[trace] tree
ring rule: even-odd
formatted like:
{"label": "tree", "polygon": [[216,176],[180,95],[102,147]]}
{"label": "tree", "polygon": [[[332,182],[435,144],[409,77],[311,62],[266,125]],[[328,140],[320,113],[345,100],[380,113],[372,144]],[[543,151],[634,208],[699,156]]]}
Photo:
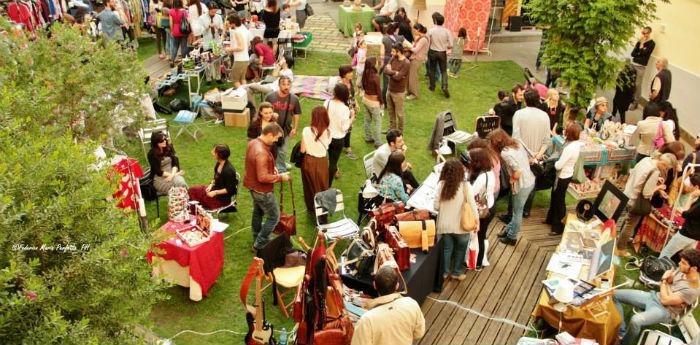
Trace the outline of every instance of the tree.
{"label": "tree", "polygon": [[36,35],[31,41],[23,34],[11,31],[5,20],[0,17],[0,32],[4,27],[11,33],[0,36],[0,87],[12,90],[0,104],[0,120],[22,115],[32,118],[35,123],[62,133],[68,131],[77,139],[88,138],[101,141],[118,137],[120,130],[130,123],[137,122],[141,109],[136,96],[145,93],[144,79],[146,74],[141,63],[137,61],[135,55],[122,49],[115,43],[97,43],[74,28],[58,24],[52,25],[50,32]]}
{"label": "tree", "polygon": [[547,42],[544,48],[543,62],[551,69],[560,71],[561,75],[559,79],[570,90],[568,105],[586,107],[598,88],[606,89],[614,86],[622,64],[615,55],[620,54],[627,46],[636,29],[645,25],[655,18],[656,5],[655,0],[532,0],[526,6],[529,15],[537,25],[547,30]]}
{"label": "tree", "polygon": [[130,98],[123,96],[126,90],[140,92],[142,85],[139,69],[129,65],[134,57],[111,45],[104,47],[95,44],[71,28],[56,26],[52,31],[52,38],[40,37],[30,43],[21,35],[0,33],[0,344],[144,344],[143,335],[135,330],[141,325],[148,325],[151,307],[163,297],[160,283],[152,279],[144,256],[153,241],[142,233],[133,214],[115,207],[115,202],[107,199],[116,189],[116,179],[109,179],[109,164],[100,169],[92,153],[107,130],[119,128],[113,110],[122,99],[124,112],[132,106]]}

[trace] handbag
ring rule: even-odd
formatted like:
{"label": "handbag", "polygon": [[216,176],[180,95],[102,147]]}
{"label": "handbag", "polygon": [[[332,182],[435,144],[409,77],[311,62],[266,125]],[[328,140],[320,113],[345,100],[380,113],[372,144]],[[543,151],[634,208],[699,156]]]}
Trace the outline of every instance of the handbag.
{"label": "handbag", "polygon": [[371,211],[371,216],[376,220],[379,225],[384,224],[389,224],[392,222],[395,215],[404,212],[404,206],[403,202],[394,202],[392,203],[386,203],[382,204],[378,207]]}
{"label": "handbag", "polygon": [[[401,236],[400,232],[393,226],[389,226],[385,232],[385,236],[386,244],[392,249],[393,253],[400,271],[404,271],[410,269],[410,250],[408,246]],[[377,247],[377,254],[379,251],[380,243]]]}
{"label": "handbag", "polygon": [[464,201],[462,205],[462,211],[461,215],[460,224],[462,228],[465,232],[470,232],[477,231],[479,223],[477,218],[474,212],[468,199],[468,195],[467,191],[469,187],[467,183],[463,184],[464,188]]}
{"label": "handbag", "polygon": [[181,19],[179,29],[180,33],[184,35],[188,35],[192,33],[192,29],[189,21],[187,17],[187,12],[185,11],[181,11],[182,16]]}
{"label": "handbag", "polygon": [[583,155],[579,154],[579,156],[575,164],[574,168],[573,177],[572,175],[571,183],[580,184],[586,182],[587,179],[585,174],[584,165],[584,160]]}
{"label": "handbag", "polygon": [[307,2],[307,3],[304,9],[305,12],[308,17],[313,16],[315,14],[313,9],[311,5]]}
{"label": "handbag", "polygon": [[342,255],[347,259],[342,265],[351,267],[350,270],[352,275],[358,278],[371,278],[375,262],[375,254],[372,247],[369,246],[362,238],[355,238],[350,244]]}
{"label": "handbag", "polygon": [[654,140],[653,139],[654,147],[657,149],[661,148],[665,143],[664,133],[663,124],[663,120],[658,123],[657,130]]}
{"label": "handbag", "polygon": [[301,168],[302,166],[305,154],[301,152],[301,140],[294,145],[294,146],[291,151],[290,158],[290,163],[293,163],[297,168]]}
{"label": "handbag", "polygon": [[188,203],[189,197],[187,188],[183,187],[171,187],[168,193],[168,212],[169,220],[173,222],[184,223],[189,221],[189,210]]}
{"label": "handbag", "polygon": [[386,266],[396,269],[401,282],[403,287],[400,293],[403,294],[407,293],[407,285],[400,271],[400,267],[396,260],[394,259],[394,255],[392,254],[392,250],[389,245],[384,243],[380,243],[377,248],[377,259],[375,262],[375,273],[380,268]]}
{"label": "handbag", "polygon": [[412,221],[427,220],[431,219],[430,211],[423,209],[415,210],[394,215],[394,222],[407,221]]}
{"label": "handbag", "polygon": [[483,219],[488,217],[490,212],[490,208],[488,206],[488,202],[486,194],[488,189],[488,174],[485,174],[486,179],[486,183],[484,189],[484,193],[476,196],[477,211],[480,219]]}
{"label": "handbag", "polygon": [[410,249],[421,248],[423,252],[427,252],[435,243],[435,221],[431,219],[430,220],[410,221],[402,221],[398,222],[399,233]]}
{"label": "handbag", "polygon": [[292,206],[293,214],[285,214],[283,209],[284,199],[283,194],[284,188],[284,184],[280,184],[280,218],[278,223],[275,227],[273,231],[276,234],[287,233],[290,237],[296,234],[296,214],[292,180],[290,180],[289,183],[292,202]]}

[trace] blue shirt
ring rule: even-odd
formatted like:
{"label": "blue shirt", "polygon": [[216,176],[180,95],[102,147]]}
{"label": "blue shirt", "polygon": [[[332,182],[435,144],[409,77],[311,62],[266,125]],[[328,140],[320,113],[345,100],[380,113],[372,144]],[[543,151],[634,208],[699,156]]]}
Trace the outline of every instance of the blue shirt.
{"label": "blue shirt", "polygon": [[408,201],[409,197],[405,191],[403,183],[402,178],[397,175],[393,173],[389,173],[382,177],[380,183],[380,187],[378,188],[380,195],[384,198],[390,199],[397,202],[401,200],[404,204]]}

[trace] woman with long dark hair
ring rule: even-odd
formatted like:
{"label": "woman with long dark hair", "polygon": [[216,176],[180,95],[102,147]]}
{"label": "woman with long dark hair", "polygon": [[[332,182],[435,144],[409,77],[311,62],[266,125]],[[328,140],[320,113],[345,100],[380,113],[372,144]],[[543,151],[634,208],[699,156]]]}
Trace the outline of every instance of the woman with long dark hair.
{"label": "woman with long dark hair", "polygon": [[559,159],[555,162],[556,176],[555,182],[551,192],[551,198],[550,205],[545,222],[552,225],[550,235],[555,236],[560,235],[564,229],[564,219],[566,216],[566,196],[567,190],[573,176],[576,163],[579,158],[581,148],[584,144],[579,140],[581,129],[576,123],[570,123],[564,130],[565,144]]}
{"label": "woman with long dark hair", "polygon": [[479,248],[476,265],[476,271],[481,270],[485,248],[485,240],[488,228],[495,215],[494,203],[494,189],[496,185],[500,183],[492,171],[493,165],[489,151],[485,148],[472,148],[467,151],[471,162],[467,167],[468,174],[475,200],[478,208],[484,207],[488,209],[488,213],[484,216],[479,218],[479,223],[478,238]]}
{"label": "woman with long dark hair", "polygon": [[262,102],[259,106],[257,115],[253,119],[250,123],[247,131],[247,135],[248,141],[253,140],[260,136],[262,129],[266,126],[271,123],[276,122],[278,115],[274,111],[273,105],[268,102]]}
{"label": "woman with long dark hair", "polygon": [[261,13],[261,18],[265,25],[265,28],[263,36],[268,42],[272,40],[272,48],[274,53],[277,54],[277,39],[279,35],[280,31],[280,21],[281,15],[277,0],[267,0],[266,6]]}
{"label": "woman with long dark hair", "polygon": [[199,0],[188,0],[188,12],[191,26],[192,30],[192,42],[194,42],[195,38],[202,36],[203,29],[200,24],[200,18],[208,14],[208,9],[206,5]]}
{"label": "woman with long dark hair", "polygon": [[188,192],[190,200],[200,202],[203,207],[210,210],[220,208],[230,204],[233,196],[237,195],[237,186],[238,182],[235,169],[229,161],[230,150],[227,144],[215,144],[211,152],[212,156],[216,161],[213,178],[209,185],[205,186],[203,185],[191,187]]}
{"label": "woman with long dark hair", "polygon": [[169,142],[167,136],[162,131],[151,134],[151,148],[147,155],[150,167],[150,171],[154,181],[154,186],[159,195],[166,195],[170,189],[175,186],[182,187],[188,187],[183,177],[184,171],[180,169],[179,161],[174,148]]}
{"label": "woman with long dark hair", "polygon": [[407,99],[416,99],[419,95],[419,83],[418,70],[427,60],[427,56],[430,44],[427,35],[427,28],[423,25],[419,23],[416,23],[413,28],[415,35],[415,41],[411,50],[409,75],[408,80],[408,94]]}
{"label": "woman with long dark hair", "polygon": [[172,39],[173,45],[172,46],[170,66],[174,67],[178,51],[180,51],[183,57],[187,55],[187,41],[189,34],[180,33],[180,29],[182,18],[188,16],[188,11],[183,9],[183,4],[182,0],[173,0],[172,7],[169,11],[169,20],[170,30],[173,40]]}
{"label": "woman with long dark hair", "polygon": [[411,30],[411,21],[408,17],[407,13],[404,7],[399,7],[395,13],[394,17],[393,22],[397,23],[399,30],[399,34],[405,38],[409,42],[413,43],[414,39],[413,34]]}
{"label": "woman with long dark hair", "polygon": [[386,165],[378,177],[380,184],[379,189],[378,187],[380,197],[384,198],[389,202],[395,202],[402,201],[405,205],[409,198],[402,179],[402,167],[405,160],[405,157],[401,151],[397,150],[392,153],[389,157]]}
{"label": "woman with long dark hair", "polygon": [[382,145],[381,131],[382,119],[382,111],[384,107],[384,98],[381,89],[377,67],[377,61],[376,57],[368,57],[365,64],[365,69],[362,77],[361,86],[364,91],[362,98],[362,102],[367,110],[364,119],[364,130],[365,142],[374,144],[375,149]]}
{"label": "woman with long dark hair", "polygon": [[666,143],[680,140],[680,134],[679,121],[676,110],[670,102],[665,101],[660,103],[660,107],[659,112],[663,122],[664,136]]}
{"label": "woman with long dark hair", "polygon": [[500,153],[502,163],[506,165],[507,170],[510,177],[510,181],[513,209],[511,220],[502,230],[498,236],[500,242],[509,245],[515,245],[517,241],[517,237],[522,223],[522,216],[525,203],[529,195],[535,187],[535,176],[531,171],[529,165],[529,159],[524,147],[507,134],[504,130],[499,128],[489,133],[487,137],[490,140],[495,151]]}
{"label": "woman with long dark hair", "polygon": [[304,199],[308,212],[314,213],[314,196],[319,192],[329,189],[329,170],[328,149],[331,142],[331,135],[328,129],[330,120],[326,108],[318,106],[312,110],[310,126],[303,129],[301,135],[301,152],[305,154],[301,169],[303,187],[304,191]]}
{"label": "woman with long dark hair", "polygon": [[434,201],[434,208],[438,213],[436,229],[437,234],[442,237],[443,245],[443,278],[451,278],[461,281],[467,278],[462,268],[469,240],[469,234],[461,228],[462,207],[466,201],[471,205],[474,215],[478,214],[471,186],[465,180],[465,168],[457,159],[450,159],[445,162],[441,171]]}
{"label": "woman with long dark hair", "polygon": [[323,103],[328,113],[329,119],[329,128],[332,140],[328,149],[329,165],[329,188],[332,184],[332,181],[338,170],[338,161],[342,152],[346,135],[355,118],[354,113],[352,113],[347,105],[350,95],[348,87],[341,83],[337,83],[334,88],[334,98]]}

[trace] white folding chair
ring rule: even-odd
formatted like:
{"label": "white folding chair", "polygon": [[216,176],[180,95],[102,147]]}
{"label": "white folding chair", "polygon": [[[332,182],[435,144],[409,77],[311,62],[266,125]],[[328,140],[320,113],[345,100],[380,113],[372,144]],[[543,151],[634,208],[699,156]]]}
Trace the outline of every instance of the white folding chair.
{"label": "white folding chair", "polygon": [[455,149],[453,153],[457,153],[456,145],[470,142],[473,138],[473,134],[468,133],[457,129],[453,116],[451,112],[446,112],[444,116],[444,122],[443,139],[449,143],[453,143],[455,145]]}
{"label": "white folding chair", "polygon": [[[330,190],[317,193],[314,198],[314,206],[318,231],[323,233],[329,242],[339,238],[348,238],[357,236],[359,233],[359,226],[352,220],[346,217],[344,210],[344,201],[342,192],[338,189],[330,189]],[[335,190],[336,194],[336,202],[334,214],[339,213],[340,215],[336,221],[330,222],[330,213],[320,205],[317,200],[317,197],[329,192]],[[326,221],[322,225],[319,218],[324,218]]]}
{"label": "white folding chair", "polygon": [[152,134],[156,132],[161,131],[165,133],[169,137],[167,121],[164,119],[158,119],[151,121],[145,121],[145,127],[139,129],[138,133],[141,143],[144,156],[147,156],[148,151],[147,146],[150,146],[150,142]]}
{"label": "white folding chair", "polygon": [[677,338],[665,333],[655,330],[645,329],[637,344],[638,345],[685,345],[685,342]]}
{"label": "white folding chair", "polygon": [[373,162],[374,164],[373,159],[376,152],[376,150],[375,150],[363,156],[364,167],[367,179],[371,179],[373,177],[374,173],[373,168],[374,170]]}
{"label": "white folding chair", "polygon": [[[238,193],[231,197],[231,202],[227,205],[214,209],[208,209],[207,211],[212,213],[218,219],[221,213],[226,213],[237,212],[237,201]],[[236,190],[239,191],[240,184],[241,180],[240,174],[236,171],[237,186]]]}

